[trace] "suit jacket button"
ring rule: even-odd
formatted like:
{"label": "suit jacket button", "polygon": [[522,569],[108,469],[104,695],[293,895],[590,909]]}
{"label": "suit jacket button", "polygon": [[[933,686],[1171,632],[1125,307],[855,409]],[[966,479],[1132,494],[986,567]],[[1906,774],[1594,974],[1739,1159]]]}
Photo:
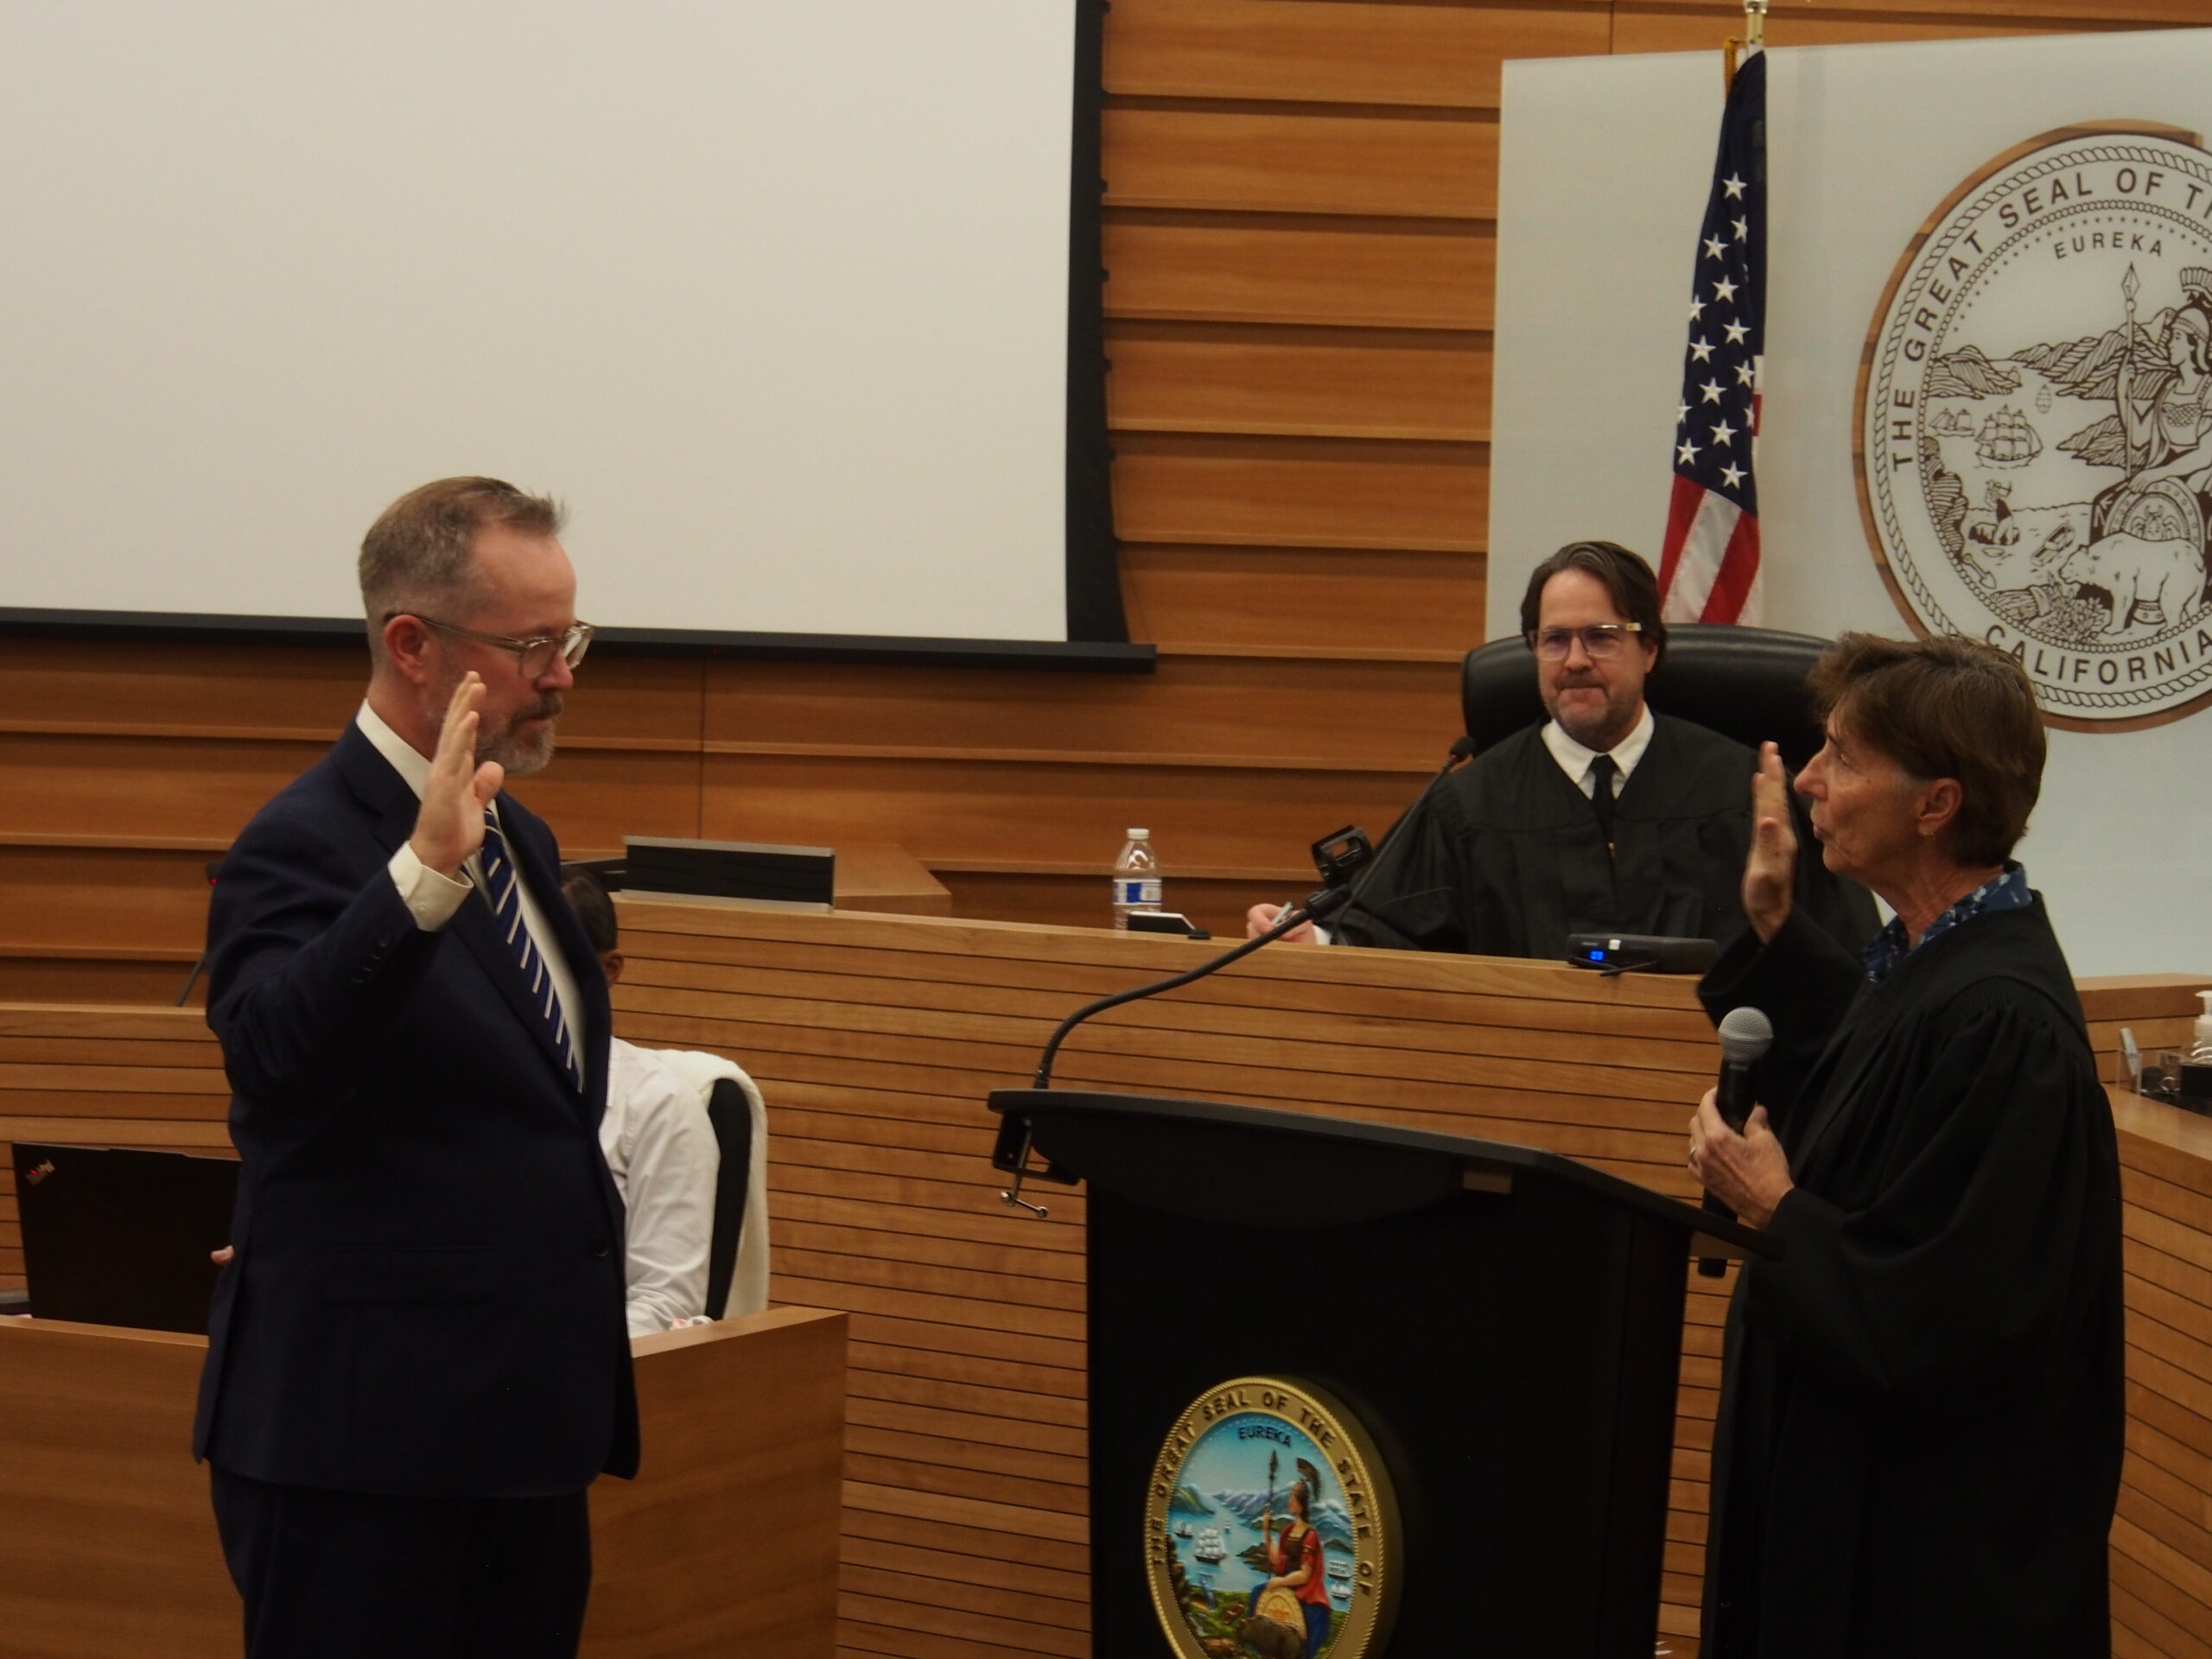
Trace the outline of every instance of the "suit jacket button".
{"label": "suit jacket button", "polygon": [[611,1244],[604,1238],[592,1241],[590,1249],[592,1255],[597,1258],[604,1258],[611,1255]]}

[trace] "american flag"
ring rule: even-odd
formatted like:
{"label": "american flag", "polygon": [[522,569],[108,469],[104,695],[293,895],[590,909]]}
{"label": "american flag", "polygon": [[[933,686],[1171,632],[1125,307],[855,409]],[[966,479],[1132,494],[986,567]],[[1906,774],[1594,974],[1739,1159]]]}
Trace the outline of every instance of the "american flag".
{"label": "american flag", "polygon": [[1753,442],[1758,424],[1765,282],[1765,56],[1756,51],[1738,70],[1728,92],[1713,183],[1700,237],[1675,441],[1674,481],[1660,572],[1663,617],[1669,621],[1756,622],[1762,589]]}

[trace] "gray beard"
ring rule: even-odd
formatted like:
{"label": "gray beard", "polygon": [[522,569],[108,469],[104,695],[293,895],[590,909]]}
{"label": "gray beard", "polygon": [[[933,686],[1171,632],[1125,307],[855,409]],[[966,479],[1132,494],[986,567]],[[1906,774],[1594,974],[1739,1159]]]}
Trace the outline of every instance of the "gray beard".
{"label": "gray beard", "polygon": [[553,758],[556,746],[555,728],[550,723],[540,732],[528,736],[511,728],[479,745],[477,760],[498,762],[509,778],[531,775],[543,769]]}

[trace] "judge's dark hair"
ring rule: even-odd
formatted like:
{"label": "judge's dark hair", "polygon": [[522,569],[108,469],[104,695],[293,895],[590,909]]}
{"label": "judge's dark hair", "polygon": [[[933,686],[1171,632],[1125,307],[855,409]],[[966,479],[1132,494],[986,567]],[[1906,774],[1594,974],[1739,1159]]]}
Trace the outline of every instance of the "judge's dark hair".
{"label": "judge's dark hair", "polygon": [[474,598],[474,541],[479,531],[493,524],[505,525],[526,537],[550,537],[560,532],[564,510],[550,498],[531,495],[503,480],[482,476],[461,476],[435,480],[406,493],[389,505],[366,532],[359,555],[358,573],[372,654],[381,658],[383,622],[394,613],[429,612],[450,623],[465,614]]}
{"label": "judge's dark hair", "polygon": [[1847,632],[1823,653],[1808,679],[1821,718],[1838,720],[1851,737],[1890,758],[1917,781],[1954,779],[1961,785],[1961,804],[1948,830],[1950,853],[1965,866],[1979,868],[2005,862],[2024,830],[2039,793],[2047,745],[2031,683],[2021,664],[1996,647],[1954,635],[1907,641]]}
{"label": "judge's dark hair", "polygon": [[1654,667],[1664,658],[1666,634],[1656,574],[1640,556],[1619,544],[1600,539],[1569,542],[1538,564],[1531,574],[1521,606],[1522,631],[1525,638],[1539,626],[1542,589],[1553,576],[1570,569],[1588,573],[1605,586],[1617,614],[1640,626],[1642,640],[1657,648]]}
{"label": "judge's dark hair", "polygon": [[586,869],[576,873],[563,881],[563,891],[576,913],[595,953],[602,956],[619,948],[619,930],[614,907],[605,887],[597,875]]}

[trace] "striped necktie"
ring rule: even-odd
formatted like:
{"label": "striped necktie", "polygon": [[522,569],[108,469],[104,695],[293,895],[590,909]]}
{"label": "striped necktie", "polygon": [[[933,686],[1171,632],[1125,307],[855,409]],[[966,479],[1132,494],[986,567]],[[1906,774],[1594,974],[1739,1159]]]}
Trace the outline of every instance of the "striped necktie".
{"label": "striped necktie", "polygon": [[582,1092],[584,1084],[577,1046],[560,1001],[553,977],[533,940],[524,916],[518,874],[493,809],[486,805],[481,855],[486,897],[493,908],[511,957],[518,967],[567,1069],[572,1084]]}

